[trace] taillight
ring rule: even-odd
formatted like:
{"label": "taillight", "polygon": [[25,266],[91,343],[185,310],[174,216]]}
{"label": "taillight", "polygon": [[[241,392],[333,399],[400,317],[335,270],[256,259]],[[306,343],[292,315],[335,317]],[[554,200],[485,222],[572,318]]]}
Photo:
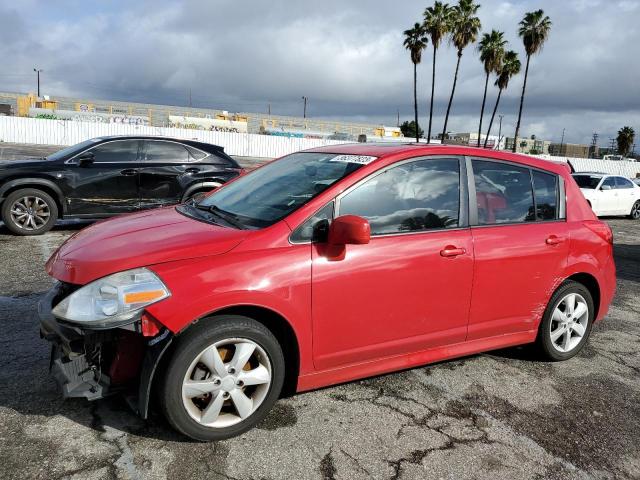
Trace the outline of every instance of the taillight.
{"label": "taillight", "polygon": [[606,223],[596,220],[589,220],[587,221],[583,221],[584,225],[608,243],[613,245],[613,234],[611,229]]}

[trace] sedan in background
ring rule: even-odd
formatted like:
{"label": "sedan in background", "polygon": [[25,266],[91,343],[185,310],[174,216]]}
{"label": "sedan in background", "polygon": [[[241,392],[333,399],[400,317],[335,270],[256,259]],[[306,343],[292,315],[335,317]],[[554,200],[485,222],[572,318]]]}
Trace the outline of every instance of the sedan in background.
{"label": "sedan in background", "polygon": [[593,210],[599,216],[618,216],[626,215],[635,220],[640,219],[640,186],[625,177],[600,173],[581,172],[572,175]]}
{"label": "sedan in background", "polygon": [[0,162],[0,213],[2,221],[11,232],[20,235],[38,235],[50,230],[58,218],[97,219],[182,202],[199,197],[243,173],[243,169],[221,147],[201,142],[162,137],[118,136],[94,138],[61,150],[47,157],[20,161]]}

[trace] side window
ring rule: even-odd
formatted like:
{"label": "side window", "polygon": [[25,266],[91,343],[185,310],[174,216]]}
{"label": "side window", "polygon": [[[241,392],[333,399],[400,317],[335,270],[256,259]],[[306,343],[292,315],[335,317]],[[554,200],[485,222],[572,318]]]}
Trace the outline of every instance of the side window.
{"label": "side window", "polygon": [[145,158],[145,162],[170,163],[186,163],[190,161],[189,151],[182,145],[177,143],[161,141],[146,141]]}
{"label": "side window", "polygon": [[329,224],[333,218],[334,208],[334,202],[332,201],[313,215],[295,230],[290,237],[291,242],[296,243],[307,242],[311,241],[318,242],[326,241],[327,237]]}
{"label": "side window", "polygon": [[600,186],[601,191],[603,189],[602,187],[607,186],[611,188],[609,189],[616,189],[616,185],[615,178],[613,177],[608,177],[602,182],[601,188]]}
{"label": "side window", "polygon": [[506,163],[478,160],[472,160],[475,182],[478,212],[478,224],[483,225],[514,223],[535,221],[533,199],[530,170]]}
{"label": "side window", "polygon": [[208,154],[205,152],[201,150],[188,146],[187,145],[187,149],[192,158],[197,161],[201,160],[207,156]]}
{"label": "side window", "polygon": [[134,140],[124,140],[120,141],[113,141],[102,144],[90,150],[90,151],[94,156],[94,162],[99,163],[109,163],[130,162],[132,163],[137,161],[139,142]]}
{"label": "side window", "polygon": [[633,185],[631,181],[625,178],[621,177],[615,177],[616,184],[617,188],[622,189],[629,189],[633,188]]}
{"label": "side window", "polygon": [[536,216],[538,220],[554,220],[557,218],[558,184],[558,180],[556,175],[541,172],[533,170],[532,173],[536,206]]}
{"label": "side window", "polygon": [[412,162],[391,168],[369,180],[344,196],[340,201],[339,215],[352,214],[362,216],[370,221],[372,235],[388,234],[435,229],[451,228],[459,226],[460,192],[460,175],[458,159],[431,159]]}

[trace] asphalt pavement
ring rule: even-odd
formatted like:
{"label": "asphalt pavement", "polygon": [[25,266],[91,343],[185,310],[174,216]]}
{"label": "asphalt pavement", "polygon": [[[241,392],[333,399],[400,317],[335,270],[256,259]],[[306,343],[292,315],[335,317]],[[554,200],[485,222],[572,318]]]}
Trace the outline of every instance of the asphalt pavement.
{"label": "asphalt pavement", "polygon": [[44,270],[44,263],[58,245],[81,227],[64,225],[40,237],[16,237],[0,226],[0,479],[368,479],[640,479],[640,222],[623,219],[609,219],[615,235],[615,257],[618,270],[618,291],[608,317],[594,328],[590,342],[578,357],[563,363],[538,362],[525,347],[482,354],[315,391],[280,400],[270,415],[255,429],[233,440],[207,444],[194,442],[175,433],[157,412],[143,422],[118,397],[92,403],[81,400],[63,400],[48,373],[49,345],[38,337],[36,302],[53,283]]}

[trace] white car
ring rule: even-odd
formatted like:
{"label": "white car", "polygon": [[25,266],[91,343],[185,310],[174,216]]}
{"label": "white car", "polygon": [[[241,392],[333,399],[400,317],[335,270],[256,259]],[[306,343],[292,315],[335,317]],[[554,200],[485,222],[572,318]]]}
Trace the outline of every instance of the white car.
{"label": "white car", "polygon": [[626,215],[633,219],[640,219],[640,187],[630,180],[625,177],[600,173],[583,172],[573,173],[573,177],[592,208],[596,215],[601,216],[614,215]]}

